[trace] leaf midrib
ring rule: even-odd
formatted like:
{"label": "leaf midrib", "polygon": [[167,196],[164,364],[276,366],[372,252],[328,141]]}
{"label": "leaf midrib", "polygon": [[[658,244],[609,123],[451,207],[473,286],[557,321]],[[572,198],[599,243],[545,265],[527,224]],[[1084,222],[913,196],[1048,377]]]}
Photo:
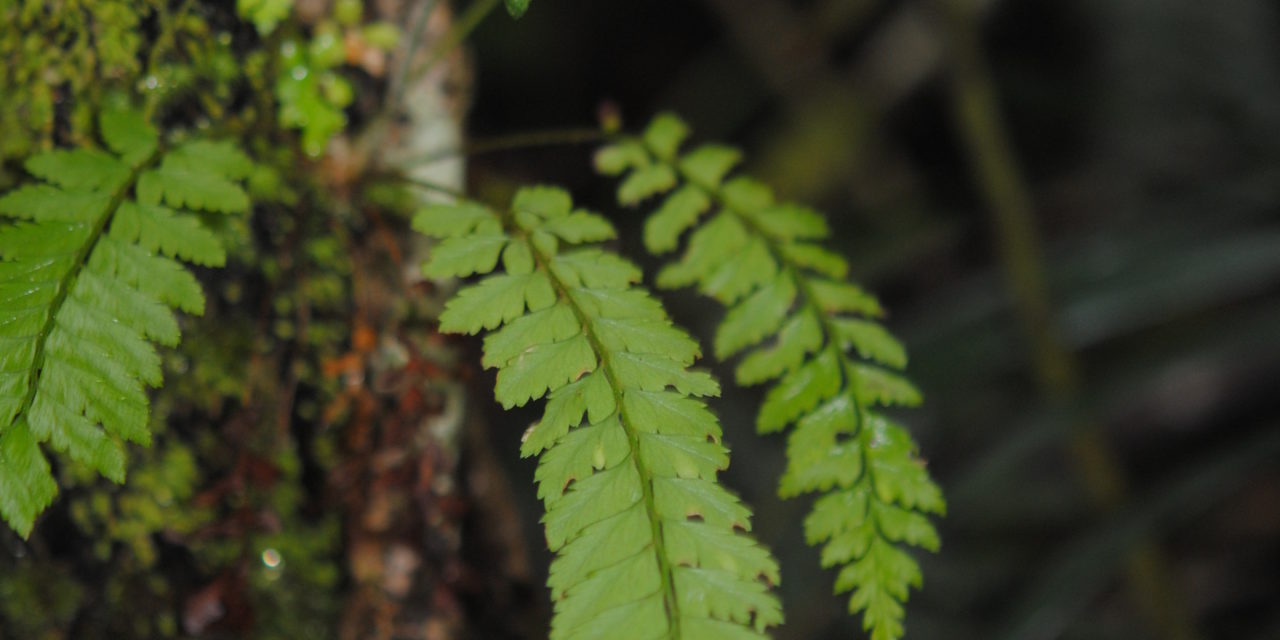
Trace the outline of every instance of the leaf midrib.
{"label": "leaf midrib", "polygon": [[592,317],[575,301],[569,291],[570,287],[558,277],[549,266],[555,255],[548,255],[525,237],[524,231],[520,230],[518,237],[532,248],[536,266],[547,274],[558,297],[570,308],[581,325],[583,334],[600,360],[600,367],[609,383],[613,393],[615,405],[631,451],[629,457],[640,479],[642,492],[642,500],[651,528],[652,543],[660,574],[660,587],[668,620],[669,637],[676,640],[682,638],[680,623],[681,618],[674,584],[674,568],[669,561],[662,530],[662,519],[656,508],[656,503],[653,491],[653,476],[643,462],[639,440],[639,435],[625,409],[622,386],[613,367],[610,357],[610,350],[605,347],[593,327]]}
{"label": "leaf midrib", "polygon": [[28,369],[28,385],[22,403],[7,428],[19,422],[30,411],[38,391],[45,358],[45,346],[57,323],[58,315],[78,277],[87,265],[90,256],[105,232],[108,224],[126,198],[131,187],[135,184],[141,173],[155,163],[162,153],[158,144],[156,149],[147,157],[132,167],[128,176],[113,193],[109,202],[93,225],[92,232],[75,256],[72,266],[59,280],[57,293],[48,305],[49,313],[36,336],[36,348],[31,365]]}
{"label": "leaf midrib", "polygon": [[[838,343],[838,333],[831,316],[819,303],[809,279],[800,267],[783,251],[777,238],[763,229],[749,216],[727,202],[720,189],[704,183],[670,159],[664,157],[642,140],[636,140],[647,149],[651,157],[663,164],[682,177],[685,183],[693,186],[703,192],[719,210],[729,213],[746,228],[748,232],[761,239],[772,256],[790,275],[803,301],[801,306],[807,308],[818,317],[823,337],[824,348],[833,348],[839,360],[844,381],[841,392],[849,394],[855,414],[855,428],[852,437],[858,438],[864,445],[859,447],[860,467],[859,476],[847,488],[852,489],[865,483],[869,485],[868,497],[881,504],[889,504],[880,498],[870,469],[865,435],[867,410],[857,392],[857,373],[852,359]],[[875,530],[880,538],[889,541],[877,516],[868,508],[867,517],[872,519]]]}

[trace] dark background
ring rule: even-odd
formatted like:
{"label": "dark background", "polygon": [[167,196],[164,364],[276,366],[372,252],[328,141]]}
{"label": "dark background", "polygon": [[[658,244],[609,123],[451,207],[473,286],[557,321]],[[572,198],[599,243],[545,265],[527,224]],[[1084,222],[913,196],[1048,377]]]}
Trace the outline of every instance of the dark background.
{"label": "dark background", "polygon": [[[939,555],[922,554],[926,587],[910,598],[909,638],[1275,639],[1280,631],[1280,210],[1280,9],[1265,0],[1097,0],[1022,2],[827,0],[536,0],[523,20],[492,15],[472,38],[475,83],[469,130],[477,143],[518,132],[594,126],[602,104],[617,108],[633,130],[658,111],[675,110],[693,125],[697,141],[722,140],[745,148],[749,173],[826,212],[855,278],[880,294],[912,355],[909,372],[926,393],[924,408],[902,413],[950,500]],[[783,562],[784,638],[858,638],[858,626],[799,534],[808,500],[781,502],[773,493],[785,441],[751,433],[760,390],[731,390],[713,405],[722,417],[735,460],[725,479],[756,508],[758,533]],[[516,182],[565,182],[583,203],[617,219],[629,255],[644,255],[635,232],[644,212],[615,207],[611,182],[590,175],[590,145],[564,145],[475,155],[471,163],[472,188],[480,192]],[[515,437],[502,449],[531,541],[541,540],[529,461],[517,462]],[[706,342],[720,316],[689,291],[662,293],[678,320]],[[518,435],[532,418],[494,408],[494,435]],[[732,369],[707,362],[725,380]]]}

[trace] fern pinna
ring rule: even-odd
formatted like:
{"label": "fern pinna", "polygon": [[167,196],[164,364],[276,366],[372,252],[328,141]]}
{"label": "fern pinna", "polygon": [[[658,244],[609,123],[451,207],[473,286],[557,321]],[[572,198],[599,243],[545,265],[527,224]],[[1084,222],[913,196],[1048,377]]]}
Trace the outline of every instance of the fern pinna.
{"label": "fern pinna", "polygon": [[28,157],[24,168],[41,182],[22,186],[0,196],[0,213],[12,220],[0,223],[0,429],[0,514],[19,534],[28,535],[38,514],[51,502],[58,489],[39,443],[44,443],[117,482],[124,481],[125,455],[121,441],[149,444],[147,386],[161,383],[161,361],[152,343],[175,345],[180,331],[170,308],[201,314],[205,303],[198,281],[175,258],[206,266],[220,266],[226,259],[218,238],[183,208],[230,214],[247,210],[249,200],[236,181],[248,174],[251,162],[231,145],[194,141],[162,154],[157,131],[137,112],[116,110],[102,113],[98,123],[107,149],[54,150]]}
{"label": "fern pinna", "polygon": [[415,216],[414,228],[441,239],[424,270],[429,277],[444,277],[491,273],[501,259],[503,270],[466,287],[451,299],[439,320],[442,331],[476,333],[486,329],[483,364],[498,369],[495,396],[507,409],[547,396],[543,417],[524,434],[522,454],[541,454],[536,477],[546,509],[544,521],[548,544],[557,554],[548,577],[556,607],[550,637],[557,640],[679,638],[703,640],[757,638],[782,620],[780,605],[768,587],[779,582],[778,567],[768,551],[743,532],[750,529],[750,511],[716,482],[717,472],[729,464],[717,419],[697,397],[717,395],[720,387],[709,374],[687,369],[699,354],[698,344],[672,325],[659,302],[636,285],[642,274],[632,263],[598,247],[577,245],[614,238],[614,228],[598,215],[573,208],[567,192],[539,186],[518,191],[508,211],[498,212],[474,203],[431,206]]}
{"label": "fern pinna", "polygon": [[944,499],[917,456],[912,437],[875,407],[917,405],[922,397],[910,382],[889,370],[906,366],[905,349],[875,319],[883,314],[876,299],[846,279],[846,261],[816,243],[829,233],[824,217],[811,209],[775,201],[770,188],[743,176],[725,180],[741,157],[737,149],[711,144],[679,153],[689,129],[676,117],[662,114],[637,138],[625,138],[597,152],[596,165],[603,174],[625,175],[617,194],[622,205],[633,205],[656,195],[670,193],[645,222],[644,243],[656,255],[676,249],[683,234],[693,228],[682,257],[661,270],[656,283],[665,289],[694,285],[729,308],[713,340],[716,357],[726,359],[751,349],[736,365],[736,381],[747,386],[775,380],[759,410],[757,426],[760,433],[773,433],[793,424],[787,447],[787,466],[778,489],[783,497],[822,492],[804,526],[810,544],[826,543],[821,556],[823,566],[845,565],[836,579],[836,592],[852,591],[850,613],[863,612],[863,626],[877,640],[902,637],[903,606],[910,589],[923,581],[916,561],[899,545],[908,544],[935,551],[940,544],[936,530],[924,514],[945,512]]}

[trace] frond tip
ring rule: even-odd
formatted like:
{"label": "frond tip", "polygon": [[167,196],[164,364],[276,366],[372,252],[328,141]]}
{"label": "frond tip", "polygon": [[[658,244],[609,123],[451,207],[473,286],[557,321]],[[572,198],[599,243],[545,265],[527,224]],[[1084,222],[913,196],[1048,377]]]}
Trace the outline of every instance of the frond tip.
{"label": "frond tip", "polygon": [[56,150],[29,157],[24,167],[42,182],[25,185],[0,196],[0,214],[11,220],[0,223],[0,385],[0,517],[25,537],[39,514],[52,501],[57,489],[39,444],[44,443],[119,483],[126,473],[123,440],[148,445],[148,400],[144,386],[161,384],[161,362],[152,343],[175,345],[180,335],[171,307],[200,315],[205,303],[198,281],[176,259],[219,267],[226,259],[219,240],[181,207],[236,213],[246,210],[249,201],[236,182],[248,172],[249,160],[230,146],[197,141],[164,154],[158,151],[158,133],[135,112],[115,111],[102,114],[100,124],[109,152],[89,149]]}
{"label": "frond tip", "polygon": [[666,198],[646,220],[644,242],[652,254],[674,251],[689,231],[683,254],[660,271],[657,284],[664,287],[694,286],[729,308],[713,341],[717,358],[728,359],[744,353],[735,375],[740,384],[773,383],[760,407],[756,426],[761,433],[779,432],[790,426],[786,467],[778,489],[783,497],[822,492],[804,526],[809,544],[824,544],[822,566],[843,568],[836,579],[836,592],[851,592],[850,613],[862,613],[864,627],[875,640],[892,640],[903,636],[903,603],[922,580],[918,565],[901,545],[937,550],[940,539],[926,515],[945,512],[943,496],[916,455],[916,447],[906,430],[890,421],[877,406],[915,406],[922,400],[914,385],[894,371],[906,367],[906,350],[876,319],[883,313],[875,298],[846,280],[846,260],[817,244],[829,234],[823,215],[800,205],[776,202],[770,188],[746,177],[728,177],[741,155],[734,149],[710,144],[680,153],[689,128],[673,115],[658,115],[641,136],[622,140],[596,153],[597,170],[622,177],[617,197],[626,206],[663,194]]}
{"label": "frond tip", "polygon": [[531,0],[504,0],[506,8],[511,16],[518,19],[528,10]]}
{"label": "frond tip", "polygon": [[567,193],[555,188],[521,189],[507,212],[496,212],[475,204],[437,205],[420,212],[414,221],[417,229],[441,239],[424,271],[438,277],[489,274],[501,262],[504,269],[460,290],[440,317],[442,330],[470,333],[490,331],[484,340],[484,365],[498,369],[495,397],[507,408],[547,397],[543,418],[526,432],[521,453],[540,456],[536,477],[547,512],[543,519],[550,548],[557,553],[548,578],[556,609],[550,636],[555,640],[680,638],[704,640],[760,638],[783,618],[770,586],[779,583],[778,566],[769,553],[749,536],[751,512],[715,480],[729,462],[717,420],[698,397],[719,394],[718,383],[708,374],[687,369],[699,354],[698,344],[671,323],[661,305],[639,286],[640,270],[612,253],[576,243],[614,237],[612,225],[594,213],[574,209]]}

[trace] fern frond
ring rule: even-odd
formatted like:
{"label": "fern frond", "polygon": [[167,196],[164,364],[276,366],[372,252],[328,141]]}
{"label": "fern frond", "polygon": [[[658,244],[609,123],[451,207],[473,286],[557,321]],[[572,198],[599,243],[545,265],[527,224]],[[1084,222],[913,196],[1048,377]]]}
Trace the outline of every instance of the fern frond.
{"label": "fern frond", "polygon": [[713,340],[716,356],[724,360],[745,353],[735,368],[738,383],[750,385],[773,381],[758,414],[757,429],[764,434],[792,426],[779,493],[784,497],[821,492],[804,526],[810,544],[823,543],[822,566],[843,566],[836,580],[836,592],[851,592],[850,613],[862,613],[864,627],[875,640],[901,638],[903,607],[909,588],[922,585],[918,565],[902,546],[938,549],[938,536],[926,514],[943,514],[946,507],[940,490],[929,477],[908,432],[881,413],[880,406],[916,406],[922,398],[913,385],[896,372],[906,366],[905,348],[876,320],[883,312],[875,298],[847,280],[845,259],[815,243],[829,235],[825,219],[819,212],[793,204],[776,202],[770,188],[746,177],[727,178],[741,156],[731,148],[711,144],[680,153],[689,128],[675,116],[661,115],[637,138],[626,138],[597,152],[597,170],[622,177],[617,200],[627,206],[664,193],[665,198],[645,222],[644,242],[653,254],[676,250],[680,237],[691,230],[683,254],[658,273],[658,286],[673,288],[693,285],[729,308]]}
{"label": "fern frond", "polygon": [[161,362],[152,343],[176,345],[180,331],[170,308],[202,314],[205,300],[197,280],[176,259],[217,267],[226,260],[218,239],[182,208],[234,213],[246,210],[248,199],[235,181],[247,173],[250,161],[232,146],[196,141],[162,154],[158,149],[159,134],[137,113],[111,110],[99,118],[107,151],[90,149],[56,150],[29,157],[24,167],[42,182],[25,185],[0,196],[0,214],[11,220],[0,223],[0,431],[0,517],[25,537],[39,514],[52,501],[57,488],[39,444],[43,443],[119,483],[125,478],[124,441],[149,444],[147,387],[161,384]]}
{"label": "fern frond", "polygon": [[536,477],[546,512],[544,520],[549,547],[557,553],[548,578],[555,606],[551,639],[759,638],[783,616],[769,585],[778,583],[778,567],[768,552],[748,536],[751,512],[715,480],[729,462],[717,420],[698,397],[717,395],[720,387],[708,373],[687,369],[699,354],[698,344],[672,325],[661,305],[636,284],[641,270],[610,252],[576,243],[614,237],[613,227],[599,215],[574,209],[567,193],[555,188],[525,188],[516,195],[508,212],[496,212],[474,204],[436,205],[417,214],[414,228],[441,239],[424,271],[436,277],[491,274],[455,295],[440,318],[442,331],[489,334],[484,339],[484,365],[498,369],[495,397],[507,408],[547,397],[543,417],[524,434],[523,456],[541,455]]}

